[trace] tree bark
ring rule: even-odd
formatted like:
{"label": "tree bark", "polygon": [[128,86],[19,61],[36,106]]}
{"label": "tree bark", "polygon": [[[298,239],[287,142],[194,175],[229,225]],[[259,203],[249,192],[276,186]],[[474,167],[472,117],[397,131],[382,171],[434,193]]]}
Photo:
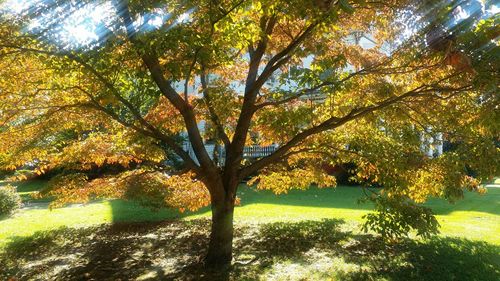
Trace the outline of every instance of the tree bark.
{"label": "tree bark", "polygon": [[234,196],[227,196],[222,200],[212,200],[212,223],[209,246],[207,255],[205,261],[206,266],[210,268],[219,269],[227,268],[231,264],[232,258],[233,225],[234,201]]}

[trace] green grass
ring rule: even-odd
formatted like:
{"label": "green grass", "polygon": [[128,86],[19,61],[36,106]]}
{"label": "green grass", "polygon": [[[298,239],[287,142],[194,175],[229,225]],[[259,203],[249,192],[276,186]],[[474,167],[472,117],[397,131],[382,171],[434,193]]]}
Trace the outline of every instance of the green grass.
{"label": "green grass", "polygon": [[[429,240],[404,239],[395,244],[385,245],[378,236],[362,234],[358,229],[363,215],[371,211],[372,205],[356,203],[364,195],[361,188],[344,186],[326,189],[311,188],[305,191],[294,190],[285,195],[277,196],[268,191],[258,191],[242,185],[239,192],[242,204],[235,209],[235,261],[247,261],[256,258],[258,262],[247,265],[235,263],[229,274],[236,280],[465,280],[500,280],[500,188],[490,188],[487,194],[466,193],[465,199],[452,204],[439,199],[432,199],[425,204],[433,208],[441,225],[442,234]],[[207,246],[210,214],[209,207],[196,212],[181,213],[171,210],[152,211],[134,203],[121,200],[106,200],[51,210],[47,208],[48,202],[31,200],[30,194],[45,186],[44,181],[33,181],[18,185],[18,191],[22,194],[28,207],[9,218],[0,221],[0,265],[0,279],[16,278],[20,280],[85,279],[89,277],[96,279],[176,279],[180,280],[197,279],[202,275],[207,280],[226,280],[215,273],[206,272],[198,266]],[[125,224],[120,222],[145,222],[151,223]]]}
{"label": "green grass", "polygon": [[[362,216],[370,211],[372,206],[368,204],[358,204],[357,201],[364,195],[360,187],[345,187],[341,186],[334,189],[322,189],[312,188],[306,191],[294,190],[285,195],[277,196],[267,191],[257,191],[247,188],[241,188],[240,193],[242,204],[235,210],[235,221],[264,222],[314,220],[329,218],[337,218],[353,223],[363,223]],[[488,242],[494,244],[500,245],[500,196],[500,188],[490,188],[487,194],[483,195],[467,192],[464,199],[453,204],[441,199],[431,199],[425,204],[433,209],[441,226],[441,234],[445,236],[460,237]],[[200,214],[195,214],[190,217],[208,216],[208,211]]]}
{"label": "green grass", "polygon": [[28,181],[20,182],[14,185],[17,187],[17,191],[20,195],[24,203],[35,202],[49,202],[51,198],[47,198],[35,199],[32,196],[34,193],[46,187],[47,185],[47,181],[43,180],[32,180]]}
{"label": "green grass", "polygon": [[[362,216],[370,211],[372,205],[356,203],[363,195],[362,189],[358,187],[342,187],[323,189],[312,188],[306,191],[294,190],[284,195],[277,196],[268,191],[259,191],[246,187],[240,188],[239,195],[243,204],[235,209],[235,223],[264,223],[282,221],[320,220],[326,218],[333,218],[342,219],[352,224],[362,223]],[[209,208],[205,208],[195,213],[181,213],[171,210],[152,211],[134,203],[121,200],[110,200],[50,210],[45,202],[27,201],[34,208],[20,211],[12,217],[0,221],[0,247],[16,236],[29,236],[38,231],[56,229],[62,226],[73,227],[80,227],[115,222],[146,221],[156,221],[176,218],[193,219],[210,216]],[[483,241],[500,246],[500,188],[490,188],[487,194],[482,196],[475,193],[467,193],[464,199],[454,204],[438,199],[433,199],[425,204],[433,208],[441,225],[442,236],[454,236]],[[18,190],[26,198],[31,193],[44,186],[45,182],[41,181],[32,181],[18,186]]]}

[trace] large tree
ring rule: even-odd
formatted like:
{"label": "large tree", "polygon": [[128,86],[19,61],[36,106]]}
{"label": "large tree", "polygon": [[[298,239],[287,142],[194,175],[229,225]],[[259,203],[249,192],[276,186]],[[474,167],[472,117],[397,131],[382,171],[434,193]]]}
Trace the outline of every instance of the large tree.
{"label": "large tree", "polygon": [[[424,235],[426,227],[436,224],[426,209],[416,205],[432,195],[454,199],[460,197],[464,188],[479,190],[478,183],[498,173],[498,68],[499,62],[498,19],[489,16],[490,3],[475,1],[417,1],[316,0],[312,1],[178,0],[137,1],[133,0],[34,0],[26,1],[2,0],[0,20],[0,164],[2,169],[15,169],[27,164],[34,165],[37,173],[57,171],[47,192],[57,196],[56,205],[102,196],[135,198],[155,207],[167,206],[193,210],[211,203],[212,227],[206,263],[210,265],[228,265],[232,258],[233,215],[238,185],[251,176],[258,187],[281,193],[293,188],[306,188],[314,183],[325,187],[335,185],[335,178],[324,173],[324,167],[345,163],[356,164],[356,180],[385,187],[382,192],[371,198],[384,207],[368,218],[372,227],[391,233],[414,228]],[[422,148],[426,140],[437,139],[440,134],[454,147],[439,157],[428,157]],[[244,158],[244,147],[251,144],[275,144],[278,148],[270,155],[252,160]],[[98,176],[89,172],[104,166],[109,168]],[[207,141],[222,149],[207,150]],[[195,156],[191,156],[183,142],[188,142]],[[202,119],[207,123],[206,130],[199,130]]]}

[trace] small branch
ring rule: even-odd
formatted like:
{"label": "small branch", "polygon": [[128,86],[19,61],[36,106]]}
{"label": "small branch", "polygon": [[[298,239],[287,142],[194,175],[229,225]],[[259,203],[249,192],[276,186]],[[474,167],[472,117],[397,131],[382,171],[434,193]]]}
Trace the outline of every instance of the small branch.
{"label": "small branch", "polygon": [[346,77],[338,81],[326,81],[316,86],[307,89],[303,89],[296,94],[282,100],[272,101],[263,102],[255,106],[255,110],[258,110],[267,106],[276,106],[284,104],[290,102],[308,94],[313,93],[318,90],[324,87],[328,86],[332,86],[336,87],[358,75],[362,75],[366,73],[368,69],[363,69],[356,72],[350,74]]}
{"label": "small branch", "polygon": [[192,63],[191,63],[187,73],[184,85],[184,98],[185,102],[189,104],[188,93],[188,85],[190,80],[191,74],[196,64],[198,55],[202,48],[203,47],[200,47],[196,49]]}
{"label": "small branch", "polygon": [[206,75],[203,70],[201,76],[200,74],[200,78],[202,86],[203,97],[206,105],[209,112],[210,118],[216,128],[221,139],[226,147],[226,148],[230,145],[230,141],[229,138],[225,132],[224,127],[223,127],[219,117],[215,111],[211,98],[209,91],[208,85],[206,79]]}

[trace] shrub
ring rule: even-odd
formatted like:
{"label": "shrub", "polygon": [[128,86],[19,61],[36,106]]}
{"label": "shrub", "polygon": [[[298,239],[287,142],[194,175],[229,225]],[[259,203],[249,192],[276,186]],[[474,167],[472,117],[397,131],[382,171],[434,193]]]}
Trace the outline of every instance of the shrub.
{"label": "shrub", "polygon": [[415,230],[417,235],[425,238],[429,238],[439,232],[439,224],[431,209],[417,204],[406,198],[400,197],[391,198],[382,195],[378,195],[368,199],[375,203],[375,212],[369,213],[362,217],[366,220],[362,228],[366,233],[369,230],[375,231],[385,239],[391,239],[400,238],[408,235],[410,231]]}
{"label": "shrub", "polygon": [[0,216],[10,215],[11,214],[16,210],[20,208],[22,203],[20,195],[16,192],[16,188],[10,185],[8,185],[0,187]]}

